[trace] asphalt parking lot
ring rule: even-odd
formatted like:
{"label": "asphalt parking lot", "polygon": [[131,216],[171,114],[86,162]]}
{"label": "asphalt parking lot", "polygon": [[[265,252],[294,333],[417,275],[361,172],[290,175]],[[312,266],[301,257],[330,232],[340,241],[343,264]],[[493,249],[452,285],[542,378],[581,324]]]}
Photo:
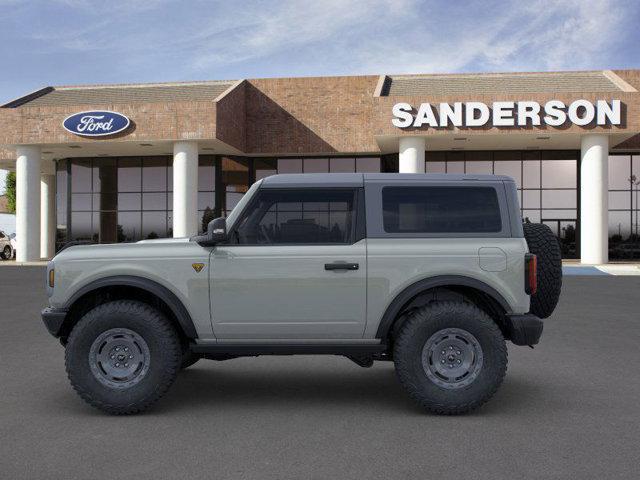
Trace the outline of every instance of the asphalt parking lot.
{"label": "asphalt parking lot", "polygon": [[110,417],[90,408],[77,397],[68,384],[63,365],[63,349],[42,326],[38,311],[46,304],[42,267],[0,268],[0,478],[59,479],[115,478],[316,479],[418,478],[477,479],[638,479],[638,447],[640,443],[640,311],[639,307],[640,277],[567,276],[559,310],[546,324],[542,344],[534,349],[510,346],[509,370],[504,385],[491,402],[475,414],[459,417],[437,417],[420,412],[400,389],[391,364],[379,363],[367,370],[339,357],[267,357],[217,362],[201,362],[182,373],[168,395],[149,413],[134,417]]}

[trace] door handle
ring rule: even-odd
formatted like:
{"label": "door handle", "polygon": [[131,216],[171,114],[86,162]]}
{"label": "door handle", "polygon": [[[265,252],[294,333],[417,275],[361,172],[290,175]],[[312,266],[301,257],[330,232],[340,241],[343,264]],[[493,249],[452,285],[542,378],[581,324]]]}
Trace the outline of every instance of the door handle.
{"label": "door handle", "polygon": [[359,268],[359,264],[357,263],[333,262],[335,263],[328,263],[324,265],[325,270],[358,270]]}

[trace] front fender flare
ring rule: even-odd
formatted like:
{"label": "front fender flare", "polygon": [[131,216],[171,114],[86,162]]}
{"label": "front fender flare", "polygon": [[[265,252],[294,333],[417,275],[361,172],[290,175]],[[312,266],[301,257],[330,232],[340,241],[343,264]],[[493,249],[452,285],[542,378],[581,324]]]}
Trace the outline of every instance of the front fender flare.
{"label": "front fender flare", "polygon": [[193,321],[187,309],[178,297],[166,287],[152,280],[146,278],[129,275],[117,275],[98,279],[91,282],[78,289],[65,303],[64,308],[68,310],[78,299],[91,292],[98,289],[110,286],[127,286],[141,289],[161,299],[169,308],[176,318],[185,335],[190,339],[194,339],[198,337]]}

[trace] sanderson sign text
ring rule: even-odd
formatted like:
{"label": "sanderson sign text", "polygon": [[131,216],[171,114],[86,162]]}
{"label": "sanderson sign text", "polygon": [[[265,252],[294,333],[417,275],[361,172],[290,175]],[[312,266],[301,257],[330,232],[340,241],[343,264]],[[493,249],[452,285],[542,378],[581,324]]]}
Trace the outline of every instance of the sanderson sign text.
{"label": "sanderson sign text", "polygon": [[491,108],[483,102],[472,102],[440,103],[437,109],[429,103],[422,103],[416,111],[409,103],[398,103],[393,106],[393,125],[400,128],[428,126],[433,128],[462,127],[481,127],[488,124],[495,127],[520,127],[545,125],[559,127],[568,121],[574,125],[585,126],[594,123],[598,125],[621,125],[621,100],[599,100],[594,103],[587,100],[576,100],[568,105],[558,100],[550,100],[543,105],[534,101],[497,101],[492,103]]}

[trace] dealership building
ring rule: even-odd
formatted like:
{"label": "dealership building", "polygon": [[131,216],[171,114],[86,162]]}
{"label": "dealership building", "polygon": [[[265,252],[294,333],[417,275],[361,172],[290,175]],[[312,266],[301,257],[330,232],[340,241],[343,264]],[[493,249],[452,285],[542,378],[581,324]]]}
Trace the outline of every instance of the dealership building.
{"label": "dealership building", "polygon": [[108,243],[197,234],[211,217],[227,215],[254,181],[278,173],[343,172],[457,173],[509,175],[517,181],[523,217],[548,224],[561,240],[563,255],[587,263],[605,263],[610,259],[640,259],[638,228],[638,193],[640,183],[640,70],[571,72],[362,76],[252,79],[174,83],[46,87],[0,106],[0,168],[16,171],[17,199],[16,209],[17,259],[22,262],[52,257],[61,246],[70,241]]}

